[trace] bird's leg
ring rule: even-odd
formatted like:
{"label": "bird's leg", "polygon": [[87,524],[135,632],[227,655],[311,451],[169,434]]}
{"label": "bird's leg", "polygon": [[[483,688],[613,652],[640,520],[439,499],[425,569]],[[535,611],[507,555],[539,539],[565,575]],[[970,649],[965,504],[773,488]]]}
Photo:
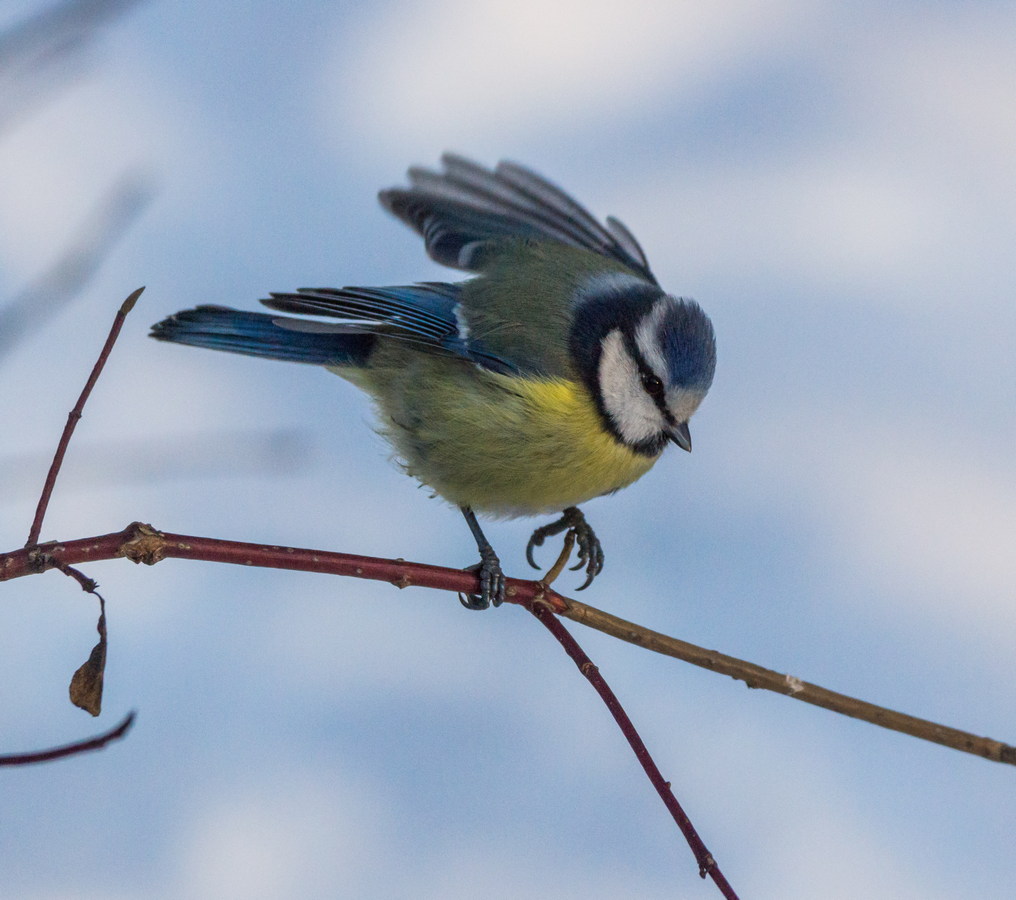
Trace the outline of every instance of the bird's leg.
{"label": "bird's leg", "polygon": [[487,609],[490,605],[498,606],[503,602],[505,593],[505,577],[502,571],[498,557],[483,533],[471,508],[464,506],[460,509],[476,541],[481,559],[479,563],[468,569],[479,572],[480,580],[480,593],[475,595],[460,595],[460,600],[466,608],[477,610]]}
{"label": "bird's leg", "polygon": [[533,568],[539,568],[533,556],[533,550],[544,543],[546,538],[567,531],[574,535],[579,549],[579,562],[571,569],[575,570],[585,567],[587,579],[577,590],[584,590],[603,569],[604,557],[601,545],[592,528],[586,521],[582,512],[576,506],[565,509],[560,519],[554,522],[536,529],[529,540],[526,551],[527,560]]}

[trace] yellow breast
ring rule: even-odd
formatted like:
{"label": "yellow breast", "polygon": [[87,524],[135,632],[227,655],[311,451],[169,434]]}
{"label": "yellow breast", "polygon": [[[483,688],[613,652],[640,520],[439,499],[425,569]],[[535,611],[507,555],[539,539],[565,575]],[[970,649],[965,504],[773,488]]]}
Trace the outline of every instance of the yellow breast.
{"label": "yellow breast", "polygon": [[[452,503],[501,517],[554,512],[626,486],[645,474],[658,457],[636,454],[607,433],[591,397],[582,385],[568,380],[521,378],[469,369],[454,375],[443,365],[441,373],[422,371],[412,364],[400,373],[388,372],[384,380],[387,390],[371,386],[379,405],[385,436],[390,440],[407,471]],[[394,383],[403,379],[412,379],[413,385]]]}

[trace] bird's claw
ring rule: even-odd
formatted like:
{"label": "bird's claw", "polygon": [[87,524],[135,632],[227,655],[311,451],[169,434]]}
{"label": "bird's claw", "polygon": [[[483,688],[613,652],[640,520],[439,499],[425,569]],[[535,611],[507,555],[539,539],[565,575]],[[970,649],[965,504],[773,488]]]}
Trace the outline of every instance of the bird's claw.
{"label": "bird's claw", "polygon": [[489,547],[481,551],[481,562],[469,567],[465,571],[479,572],[480,582],[480,593],[468,595],[459,594],[460,601],[465,608],[473,610],[484,610],[492,605],[496,607],[502,604],[504,600],[506,587],[505,578],[496,553]]}
{"label": "bird's claw", "polygon": [[567,531],[573,534],[578,548],[578,563],[570,568],[574,571],[584,568],[587,576],[585,581],[577,590],[585,590],[602,570],[604,562],[604,554],[600,543],[593,530],[586,521],[582,512],[576,507],[568,507],[559,520],[535,529],[526,547],[526,559],[533,568],[539,568],[534,558],[533,552],[535,548],[542,545],[547,538]]}

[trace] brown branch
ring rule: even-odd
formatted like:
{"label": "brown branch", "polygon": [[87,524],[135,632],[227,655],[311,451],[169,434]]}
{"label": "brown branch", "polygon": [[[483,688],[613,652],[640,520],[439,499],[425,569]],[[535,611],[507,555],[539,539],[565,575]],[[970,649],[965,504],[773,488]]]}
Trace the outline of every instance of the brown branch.
{"label": "brown branch", "polygon": [[710,877],[727,900],[737,900],[737,896],[673,793],[670,783],[665,780],[633,724],[614,693],[596,667],[552,611],[537,600],[526,607],[556,638],[582,674],[592,685],[608,708],[639,762],[687,841],[697,861],[701,878]]}
{"label": "brown branch", "polygon": [[[61,543],[54,542],[0,554],[0,581],[33,574],[52,568],[56,562],[71,564],[125,557],[137,563],[154,564],[167,557],[324,573],[384,581],[401,588],[414,586],[474,594],[479,589],[476,573],[430,565],[317,550],[262,545],[159,532],[147,524],[134,523],[120,532]],[[527,604],[537,597],[559,614],[652,651],[662,653],[745,682],[748,686],[763,688],[883,727],[1001,763],[1016,765],[1016,747],[862,701],[732,657],[668,636],[569,599],[538,582],[508,578],[506,595],[508,602]]]}
{"label": "brown branch", "polygon": [[[66,542],[52,542],[0,554],[0,581],[39,573],[63,564],[72,565],[92,561],[125,558],[152,566],[166,557],[323,573],[384,581],[401,588],[415,586],[462,592],[477,592],[478,576],[473,572],[424,564],[326,551],[230,541],[161,532],[146,524],[134,522],[122,531]],[[541,587],[537,582],[508,579],[508,600],[520,602],[533,598]],[[548,590],[547,599],[557,611],[566,609],[565,599]]]}
{"label": "brown branch", "polygon": [[62,462],[76,425],[82,414],[83,408],[109,356],[126,318],[144,289],[142,286],[131,293],[118,310],[106,341],[80,395],[76,404],[68,416],[68,420],[61,437],[44,485],[25,547],[33,547],[37,544],[43,521]]}
{"label": "brown branch", "polygon": [[132,725],[135,718],[135,712],[130,712],[121,723],[111,730],[89,739],[45,750],[22,754],[0,755],[0,766],[10,766],[27,765],[59,759],[101,749],[110,743],[124,736]]}
{"label": "brown branch", "polygon": [[885,728],[998,762],[1016,765],[1016,747],[883,707],[809,683],[791,675],[778,672],[657,632],[573,600],[567,600],[568,607],[561,615],[600,631],[639,646],[742,681],[749,687],[768,690]]}
{"label": "brown branch", "polygon": [[[151,566],[168,557],[333,574],[387,581],[398,587],[422,586],[462,593],[477,593],[479,576],[475,572],[332,552],[236,542],[159,532],[149,525],[134,522],[123,531],[67,543],[53,542],[0,555],[0,582],[54,568],[71,574],[73,563],[123,557]],[[544,583],[509,579],[506,591],[507,601],[524,605],[551,630],[599,693],[691,846],[703,877],[710,875],[727,898],[737,898],[654,763],[625,711],[583,651],[551,613],[560,612],[565,601]],[[563,552],[559,562],[568,558]]]}

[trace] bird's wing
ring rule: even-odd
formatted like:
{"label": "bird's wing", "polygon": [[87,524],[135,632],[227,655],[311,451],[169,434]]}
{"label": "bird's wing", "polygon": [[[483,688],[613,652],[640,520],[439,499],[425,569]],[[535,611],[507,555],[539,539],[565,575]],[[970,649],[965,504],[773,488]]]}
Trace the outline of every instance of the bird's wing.
{"label": "bird's wing", "polygon": [[491,352],[461,328],[457,311],[461,286],[443,283],[422,283],[413,285],[382,287],[302,288],[292,293],[273,293],[261,302],[267,307],[284,313],[321,316],[340,321],[333,322],[293,319],[276,319],[277,324],[290,331],[316,335],[359,333],[413,344],[423,351],[450,353],[462,357],[490,370],[507,374],[517,374],[521,368],[503,357]]}
{"label": "bird's wing", "polygon": [[644,253],[630,231],[619,220],[608,216],[604,226],[570,196],[545,179],[518,164],[502,161],[492,171],[452,153],[442,156],[443,173],[415,167],[409,170],[410,187],[384,190],[378,195],[382,205],[422,235],[429,255],[439,263],[468,271],[482,271],[507,238],[528,238],[553,241],[589,250],[618,262],[655,285],[656,281]]}
{"label": "bird's wing", "polygon": [[361,331],[336,325],[327,331],[316,332],[299,326],[316,323],[268,314],[245,311],[222,306],[204,305],[175,313],[152,327],[151,336],[157,340],[226,351],[258,357],[326,366],[363,365],[369,357],[375,338]]}

